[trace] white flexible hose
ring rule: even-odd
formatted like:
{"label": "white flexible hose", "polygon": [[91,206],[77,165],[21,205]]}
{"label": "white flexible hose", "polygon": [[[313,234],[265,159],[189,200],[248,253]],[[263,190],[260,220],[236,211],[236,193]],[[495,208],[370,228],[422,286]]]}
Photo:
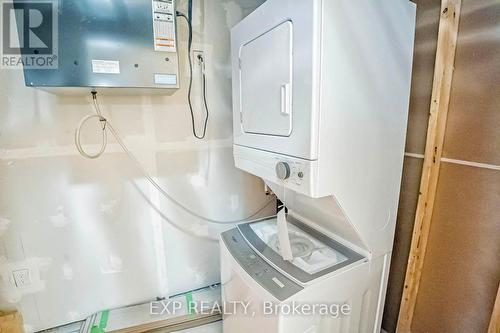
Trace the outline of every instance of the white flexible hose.
{"label": "white flexible hose", "polygon": [[103,117],[97,114],[88,115],[82,118],[75,132],[75,144],[80,154],[84,157],[90,159],[95,159],[101,156],[104,152],[106,148],[107,144],[107,133],[105,129],[102,130],[102,142],[100,150],[95,154],[90,154],[85,151],[81,143],[81,130],[86,122],[94,118],[98,118],[102,122],[107,123],[107,120]]}
{"label": "white flexible hose", "polygon": [[[193,216],[205,221],[215,224],[233,224],[245,222],[257,215],[275,201],[271,200],[246,218],[238,220],[231,220],[225,221],[213,219],[202,216],[176,200],[171,196],[152,178],[132,152],[127,147],[111,124],[102,114],[95,94],[93,92],[93,101],[96,114],[88,115],[82,118],[75,132],[75,144],[79,153],[84,157],[90,159],[95,159],[101,156],[105,151],[107,144],[107,130],[109,130],[128,157],[133,161],[135,165],[149,182],[166,198],[171,201],[183,210]],[[102,142],[100,150],[94,154],[90,154],[85,151],[81,143],[81,131],[85,122],[97,117],[102,124]]]}

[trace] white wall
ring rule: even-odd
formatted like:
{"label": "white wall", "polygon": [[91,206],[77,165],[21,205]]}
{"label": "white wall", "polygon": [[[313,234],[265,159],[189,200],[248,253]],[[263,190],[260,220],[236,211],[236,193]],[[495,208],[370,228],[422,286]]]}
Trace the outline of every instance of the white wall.
{"label": "white wall", "polygon": [[[148,183],[112,140],[105,155],[97,160],[85,160],[78,155],[73,143],[73,132],[80,118],[93,111],[89,96],[58,96],[24,86],[22,71],[0,69],[0,276],[0,308],[16,308],[22,311],[27,330],[40,330],[84,318],[95,311],[148,300],[158,296],[169,295],[219,282],[218,245],[214,240],[221,229],[191,216],[162,197]],[[208,101],[211,112],[207,141],[197,141],[192,136],[186,98],[187,77],[186,54],[186,24],[179,19],[179,44],[181,64],[182,88],[171,96],[104,96],[100,98],[103,111],[149,172],[158,177],[163,187],[174,197],[200,214],[215,219],[231,220],[247,217],[271,200],[264,195],[262,181],[234,168],[231,148],[232,140],[231,81],[229,57],[229,28],[263,1],[257,0],[194,0],[194,49],[204,50],[207,64]],[[23,292],[11,285],[11,271],[20,268],[31,268],[32,286]],[[85,142],[98,144],[98,130],[90,125],[85,132]],[[195,105],[199,103],[199,75],[195,75]],[[275,205],[271,203],[263,214],[271,213]],[[185,11],[185,1],[180,1],[178,10]],[[176,226],[167,223],[165,218],[171,219]]]}

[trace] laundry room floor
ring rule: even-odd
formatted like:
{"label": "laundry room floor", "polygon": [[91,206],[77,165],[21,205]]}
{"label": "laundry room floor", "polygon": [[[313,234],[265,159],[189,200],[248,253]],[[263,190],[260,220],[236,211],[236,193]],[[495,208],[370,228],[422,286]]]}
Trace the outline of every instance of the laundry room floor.
{"label": "laundry room floor", "polygon": [[220,322],[210,323],[212,324],[203,325],[198,327],[174,332],[177,333],[222,333],[222,321],[218,321]]}

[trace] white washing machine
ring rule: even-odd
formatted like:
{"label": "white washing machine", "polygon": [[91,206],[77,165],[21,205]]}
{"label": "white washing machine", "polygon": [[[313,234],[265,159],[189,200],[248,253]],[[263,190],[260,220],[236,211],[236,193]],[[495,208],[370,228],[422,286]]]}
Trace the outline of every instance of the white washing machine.
{"label": "white washing machine", "polygon": [[381,279],[374,285],[370,285],[373,280],[372,275],[380,276],[381,265],[375,267],[367,258],[294,218],[289,216],[289,231],[294,257],[292,261],[284,261],[280,254],[276,223],[276,218],[267,219],[241,225],[222,234],[221,258],[223,294],[226,309],[223,320],[224,332],[237,332],[241,333],[260,332],[306,333],[321,332],[370,332],[377,313],[372,311],[382,287]]}
{"label": "white washing machine", "polygon": [[[268,333],[379,332],[384,302],[394,234],[404,154],[410,91],[416,6],[408,0],[268,0],[234,27],[231,32],[233,103],[234,158],[236,167],[262,178],[288,209],[287,222],[278,224],[272,219],[241,226],[222,235],[222,288],[224,301],[250,301],[256,316],[226,312],[223,325],[225,333],[263,332]],[[300,316],[279,314],[266,315],[258,308],[265,301],[287,304],[296,301],[313,305],[327,303],[351,304],[351,315],[338,317],[327,315]],[[276,233],[283,237],[283,225],[288,225],[290,242],[293,248],[291,260],[283,260],[276,248]]]}

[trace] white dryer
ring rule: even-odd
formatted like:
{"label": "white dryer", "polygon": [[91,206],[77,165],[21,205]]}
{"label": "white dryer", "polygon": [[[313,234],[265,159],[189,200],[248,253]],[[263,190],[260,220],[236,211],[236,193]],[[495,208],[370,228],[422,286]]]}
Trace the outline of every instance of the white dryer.
{"label": "white dryer", "polygon": [[[341,332],[379,332],[395,227],[404,152],[409,103],[416,7],[409,0],[268,0],[234,27],[231,32],[233,92],[234,156],[236,166],[263,179],[288,209],[288,219],[308,227],[307,234],[318,233],[364,258],[334,271],[320,270],[321,274],[305,282],[287,266],[280,265],[243,233],[241,227],[237,230],[258,259],[303,289],[283,300],[267,289],[263,282],[245,270],[244,265],[228,247],[228,240],[222,240],[223,292],[224,300],[235,299],[237,294],[257,300],[263,295],[280,303],[294,297],[321,302],[337,301],[343,297],[353,304],[353,315],[348,324],[331,324]],[[283,316],[278,323],[266,332],[335,332],[335,329],[324,329],[318,317],[315,325],[301,324],[297,318],[289,322]],[[256,332],[247,326],[224,324],[225,333]],[[226,315],[225,323],[245,322],[240,316]],[[256,328],[265,319],[253,319]]]}

